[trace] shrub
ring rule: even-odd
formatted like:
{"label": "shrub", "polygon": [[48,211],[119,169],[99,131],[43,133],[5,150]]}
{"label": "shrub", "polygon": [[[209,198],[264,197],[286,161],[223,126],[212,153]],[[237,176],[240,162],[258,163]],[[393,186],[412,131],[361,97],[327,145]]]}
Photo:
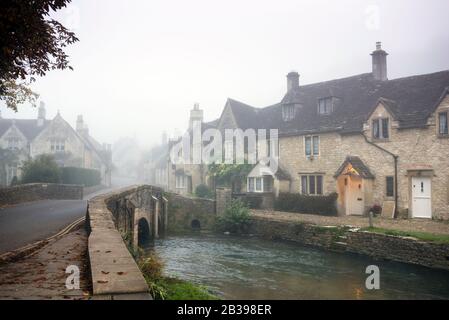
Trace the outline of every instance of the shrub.
{"label": "shrub", "polygon": [[57,164],[54,159],[51,155],[41,155],[35,159],[26,161],[23,166],[22,171],[22,183],[59,183],[61,180],[61,175],[60,170]]}
{"label": "shrub", "polygon": [[147,257],[141,260],[140,264],[140,268],[145,277],[149,279],[154,280],[162,278],[164,263],[156,253],[157,252],[151,252]]}
{"label": "shrub", "polygon": [[336,216],[337,214],[336,201],[338,197],[338,193],[333,193],[329,195],[323,196],[311,196],[298,194],[286,193],[281,193],[275,202],[275,209],[279,211],[293,212],[297,213],[312,214],[316,214],[330,216]]}
{"label": "shrub", "polygon": [[204,198],[213,198],[213,192],[207,185],[201,184],[197,186],[195,190],[195,194],[197,197]]}
{"label": "shrub", "polygon": [[101,175],[100,171],[92,169],[79,168],[75,167],[64,167],[61,169],[62,173],[62,183],[66,184],[70,184],[83,185],[87,187],[95,186],[101,184]]}
{"label": "shrub", "polygon": [[223,215],[218,217],[216,226],[218,231],[224,232],[225,231],[233,233],[241,233],[246,231],[249,225],[250,216],[248,207],[240,200],[232,200],[230,204],[227,206]]}

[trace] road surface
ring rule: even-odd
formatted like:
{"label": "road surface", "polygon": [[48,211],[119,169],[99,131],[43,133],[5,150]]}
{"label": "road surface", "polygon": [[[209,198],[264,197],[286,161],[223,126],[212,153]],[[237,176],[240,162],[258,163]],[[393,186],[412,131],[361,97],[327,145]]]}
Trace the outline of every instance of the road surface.
{"label": "road surface", "polygon": [[22,204],[12,207],[0,209],[0,254],[16,249],[39,240],[45,239],[57,233],[62,229],[79,218],[85,216],[87,209],[87,200],[46,200]]}

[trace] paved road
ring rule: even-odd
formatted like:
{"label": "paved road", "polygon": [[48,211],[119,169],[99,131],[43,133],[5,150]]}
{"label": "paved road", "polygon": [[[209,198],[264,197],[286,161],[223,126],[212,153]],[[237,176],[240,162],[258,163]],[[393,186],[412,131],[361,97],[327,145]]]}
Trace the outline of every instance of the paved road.
{"label": "paved road", "polygon": [[71,223],[86,214],[87,208],[87,200],[46,200],[23,204],[8,208],[0,209],[0,254],[9,251],[19,248],[30,243],[52,236]]}

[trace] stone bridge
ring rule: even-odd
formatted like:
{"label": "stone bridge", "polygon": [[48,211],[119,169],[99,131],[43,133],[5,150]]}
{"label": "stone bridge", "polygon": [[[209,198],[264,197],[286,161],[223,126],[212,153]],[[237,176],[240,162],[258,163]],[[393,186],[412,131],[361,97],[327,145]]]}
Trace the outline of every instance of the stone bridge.
{"label": "stone bridge", "polygon": [[145,185],[123,189],[109,194],[96,197],[90,201],[86,218],[89,234],[88,249],[94,296],[99,296],[103,299],[112,299],[127,298],[122,295],[139,299],[149,297],[148,287],[136,263],[128,250],[127,245],[135,247],[142,245],[148,240],[164,235],[170,226],[174,229],[199,228],[207,229],[212,227],[216,217],[215,200],[191,198],[163,192],[161,188]]}

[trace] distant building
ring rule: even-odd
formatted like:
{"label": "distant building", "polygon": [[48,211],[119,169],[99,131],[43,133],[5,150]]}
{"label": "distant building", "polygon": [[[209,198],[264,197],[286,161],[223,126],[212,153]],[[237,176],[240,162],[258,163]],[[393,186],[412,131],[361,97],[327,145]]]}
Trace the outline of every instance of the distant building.
{"label": "distant building", "polygon": [[63,119],[59,112],[52,120],[47,119],[45,105],[41,102],[36,119],[4,119],[0,117],[0,146],[3,150],[2,154],[9,154],[0,164],[0,185],[9,186],[14,177],[20,178],[22,163],[39,155],[52,154],[60,167],[69,166],[100,170],[103,184],[109,187],[111,175],[111,151],[109,145],[102,145],[89,135],[89,131],[81,115],[77,118],[76,131]]}

